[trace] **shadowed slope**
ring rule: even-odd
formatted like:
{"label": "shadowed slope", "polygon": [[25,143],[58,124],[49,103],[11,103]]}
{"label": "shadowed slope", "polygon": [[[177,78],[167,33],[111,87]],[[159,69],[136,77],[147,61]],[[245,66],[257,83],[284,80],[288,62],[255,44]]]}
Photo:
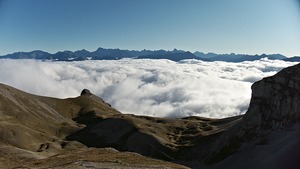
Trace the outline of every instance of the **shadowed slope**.
{"label": "shadowed slope", "polygon": [[68,140],[76,140],[90,147],[113,147],[121,151],[130,151],[139,153],[148,156],[166,160],[198,160],[207,154],[208,147],[212,144],[219,134],[240,120],[241,116],[221,120],[213,119],[208,119],[196,117],[192,117],[181,119],[171,119],[119,114],[115,114],[108,117],[104,117],[100,114],[91,111],[90,113],[80,116],[74,119],[79,123],[84,123],[87,127],[79,131],[74,133],[67,137]]}

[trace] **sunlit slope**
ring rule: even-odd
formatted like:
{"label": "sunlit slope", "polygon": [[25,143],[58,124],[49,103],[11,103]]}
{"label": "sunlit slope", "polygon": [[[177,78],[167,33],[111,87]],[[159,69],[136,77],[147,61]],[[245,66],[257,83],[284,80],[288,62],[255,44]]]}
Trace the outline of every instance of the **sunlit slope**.
{"label": "sunlit slope", "polygon": [[219,134],[240,120],[240,116],[221,120],[196,117],[190,117],[182,119],[172,119],[130,115],[122,114],[96,96],[88,92],[84,92],[78,98],[58,99],[38,96],[23,92],[17,89],[1,84],[0,89],[1,135],[1,144],[0,151],[5,162],[10,161],[5,157],[10,157],[23,159],[41,159],[61,153],[82,149],[86,149],[86,146],[100,148],[113,147],[121,151],[130,151],[151,157],[167,160],[198,160],[204,157],[208,152],[208,148],[214,141]]}

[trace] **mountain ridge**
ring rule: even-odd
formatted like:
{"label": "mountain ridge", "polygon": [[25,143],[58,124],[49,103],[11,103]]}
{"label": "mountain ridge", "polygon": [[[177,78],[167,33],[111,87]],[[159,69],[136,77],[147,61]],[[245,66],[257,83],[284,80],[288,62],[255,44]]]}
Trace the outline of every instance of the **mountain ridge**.
{"label": "mountain ridge", "polygon": [[223,54],[207,53],[207,54],[197,51],[193,53],[188,51],[180,50],[175,49],[171,51],[167,50],[144,50],[139,51],[135,50],[109,49],[99,47],[96,51],[91,52],[84,49],[75,51],[60,51],[53,54],[39,50],[35,50],[30,52],[17,52],[10,54],[5,55],[0,57],[0,59],[34,59],[41,60],[64,61],[72,61],[95,60],[116,60],[124,58],[143,59],[168,59],[174,61],[178,61],[186,59],[195,59],[205,61],[217,61],[236,62],[251,61],[258,60],[263,58],[267,58],[271,60],[283,60],[288,58],[280,54],[266,54],[258,55],[236,54],[233,53],[229,54]]}

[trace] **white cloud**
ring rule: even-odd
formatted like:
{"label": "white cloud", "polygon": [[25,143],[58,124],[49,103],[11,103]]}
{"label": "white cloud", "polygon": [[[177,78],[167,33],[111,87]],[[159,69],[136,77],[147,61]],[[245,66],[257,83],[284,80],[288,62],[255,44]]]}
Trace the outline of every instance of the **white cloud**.
{"label": "white cloud", "polygon": [[126,59],[114,61],[93,61],[71,62],[45,62],[30,60],[0,60],[0,82],[13,86],[31,93],[61,98],[78,96],[82,89],[86,88],[90,90],[95,94],[101,97],[123,113],[129,113],[162,117],[181,117],[194,115],[199,116],[221,118],[236,115],[243,113],[247,110],[251,95],[251,91],[250,87],[253,82],[274,74],[283,68],[295,64],[295,63],[280,61],[272,61],[265,59],[258,61],[237,63],[215,62],[204,62],[196,60],[186,60],[178,63],[167,60],[139,60]]}

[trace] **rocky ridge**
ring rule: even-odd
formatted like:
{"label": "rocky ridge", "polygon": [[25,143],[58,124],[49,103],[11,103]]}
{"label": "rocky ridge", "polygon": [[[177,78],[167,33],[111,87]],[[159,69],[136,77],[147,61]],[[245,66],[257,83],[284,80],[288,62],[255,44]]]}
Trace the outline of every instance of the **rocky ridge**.
{"label": "rocky ridge", "polygon": [[[216,166],[231,166],[227,168],[239,168],[243,166],[237,163],[245,164],[247,166],[242,168],[299,168],[300,166],[298,154],[300,153],[300,128],[299,124],[300,116],[300,64],[283,69],[283,70],[271,77],[266,77],[252,85],[252,96],[248,110],[240,122],[222,135],[216,142],[210,151],[211,153],[204,161],[209,164],[218,163]],[[237,157],[242,154],[243,157]],[[239,159],[239,162],[234,161]]]}
{"label": "rocky ridge", "polygon": [[295,127],[299,128],[298,123],[300,120],[300,68],[299,64],[284,69],[275,75],[276,76],[267,77],[257,82],[252,85],[252,96],[249,108],[243,120],[243,128],[246,130],[255,130],[257,127],[257,130],[275,130]]}

